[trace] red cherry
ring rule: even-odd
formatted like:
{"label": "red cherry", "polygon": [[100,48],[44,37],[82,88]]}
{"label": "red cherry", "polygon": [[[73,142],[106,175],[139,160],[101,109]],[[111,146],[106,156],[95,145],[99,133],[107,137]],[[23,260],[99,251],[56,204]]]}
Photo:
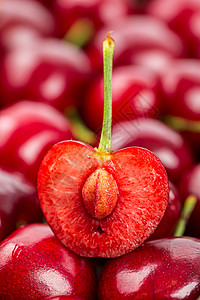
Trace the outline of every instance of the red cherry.
{"label": "red cherry", "polygon": [[[71,31],[81,39],[84,35],[88,35],[89,41],[93,36],[96,31],[104,25],[110,23],[111,20],[115,20],[120,17],[125,16],[130,12],[129,4],[127,0],[87,0],[83,1],[79,0],[73,1],[75,0],[54,0],[53,9],[55,15],[58,23],[60,27],[60,32],[61,36],[67,34]],[[131,4],[132,4],[132,10],[134,10],[134,4],[135,0],[133,0]],[[82,32],[82,36],[80,36],[78,31]],[[73,35],[73,39],[75,38]]]}
{"label": "red cherry", "polygon": [[162,74],[161,79],[161,85],[163,102],[165,109],[164,108],[165,114],[169,116],[167,120],[169,124],[180,130],[190,145],[192,145],[193,149],[198,151],[200,146],[198,142],[200,136],[198,128],[199,127],[194,124],[199,122],[200,118],[200,107],[199,103],[200,91],[200,76],[199,72],[200,64],[199,60],[195,59],[178,59],[180,60],[175,60],[168,65]]}
{"label": "red cherry", "polygon": [[130,253],[119,258],[108,261],[108,262],[100,277],[99,286],[99,300],[119,300],[134,299],[138,300],[161,299],[172,299],[176,300],[181,299],[185,299],[192,300],[197,299],[200,293],[200,277],[199,273],[200,263],[199,259],[200,247],[200,240],[193,238],[185,238],[169,238],[152,241],[145,243],[137,249]]}
{"label": "red cherry", "polygon": [[[157,117],[161,109],[161,102],[159,97],[158,78],[152,71],[140,66],[121,66],[114,69],[112,80],[112,108],[113,124],[123,120],[132,120],[141,117]],[[93,82],[86,93],[85,100],[81,104],[81,108],[80,112],[83,119],[89,128],[90,128],[94,131],[98,132],[101,128],[103,118],[104,98],[104,91],[103,76]]]}
{"label": "red cherry", "polygon": [[116,151],[117,150],[125,147],[136,146],[147,148],[153,152],[156,156],[160,158],[166,169],[170,179],[174,182],[178,182],[180,179],[184,171],[193,165],[194,161],[193,154],[189,146],[180,134],[173,129],[166,125],[160,121],[155,119],[143,118],[139,118],[133,121],[121,122],[113,126],[112,137],[112,149]]}
{"label": "red cherry", "polygon": [[182,201],[186,201],[185,200],[189,195],[193,195],[197,198],[197,202],[195,207],[190,217],[186,227],[185,235],[193,236],[196,237],[200,238],[200,222],[199,218],[200,212],[200,192],[199,188],[200,174],[200,165],[199,163],[189,169],[184,173],[180,182],[179,189],[182,197]]}
{"label": "red cherry", "polygon": [[55,24],[54,19],[51,14],[44,6],[40,5],[37,1],[29,0],[30,1],[24,0],[1,0],[1,9],[0,30],[1,32],[7,28],[11,27],[15,27],[17,25],[23,25],[28,27],[35,28],[39,32],[46,35],[51,35],[55,34]]}
{"label": "red cherry", "polygon": [[[81,255],[88,256],[114,257],[127,253],[141,244],[155,229],[163,216],[168,200],[168,179],[165,170],[160,161],[153,153],[145,149],[136,147],[123,149],[113,153],[100,152],[85,144],[74,141],[62,141],[51,148],[41,163],[38,174],[38,193],[44,216],[56,235],[68,248]],[[90,201],[87,199],[90,193]],[[111,184],[108,187],[108,180]]]}
{"label": "red cherry", "polygon": [[46,104],[29,101],[22,101],[1,110],[0,125],[1,138],[0,141],[0,165],[11,171],[20,171],[27,179],[35,184],[37,171],[40,163],[44,155],[52,145],[59,141],[72,138],[72,133],[71,133],[68,120],[58,111],[52,107]]}
{"label": "red cherry", "polygon": [[47,103],[63,111],[67,107],[76,105],[88,76],[90,69],[90,64],[88,58],[81,50],[69,43],[56,39],[47,38],[45,39],[40,39],[39,42],[31,43],[30,47],[19,47],[15,48],[11,51],[7,52],[0,67],[1,80],[0,85],[0,89],[1,97],[0,102],[3,106],[21,99],[28,99]]}
{"label": "red cherry", "polygon": [[76,296],[86,300],[90,300],[94,299],[96,291],[96,275],[93,267],[90,261],[73,253],[66,248],[57,240],[48,226],[44,224],[36,224],[24,226],[20,228],[11,235],[0,244],[0,254],[1,258],[0,265],[0,274],[1,278],[0,287],[0,296],[3,300],[7,297],[24,300],[30,299],[43,299],[52,296],[60,295],[71,296]]}
{"label": "red cherry", "polygon": [[26,181],[23,175],[19,173],[15,172],[9,172],[4,169],[0,168],[0,240],[3,240],[9,234],[16,229],[17,226],[21,223],[26,223],[41,222],[43,218],[42,219],[42,214],[37,197],[36,193],[36,189],[33,185]]}
{"label": "red cherry", "polygon": [[196,56],[197,53],[199,53],[199,49],[195,48],[195,36],[197,35],[199,39],[198,31],[199,33],[199,22],[200,4],[199,0],[177,0],[173,1],[163,0],[154,0],[150,1],[146,8],[146,12],[151,15],[160,19],[165,22],[168,26],[180,36],[187,47],[188,55],[191,56]]}
{"label": "red cherry", "polygon": [[182,57],[184,54],[184,50],[183,45],[179,37],[163,22],[155,18],[149,16],[135,15],[128,17],[121,18],[116,22],[112,22],[109,24],[109,28],[104,28],[99,31],[95,36],[90,46],[87,51],[89,56],[90,57],[94,67],[98,70],[102,68],[102,59],[101,42],[104,38],[105,32],[109,31],[111,27],[113,31],[113,36],[116,42],[117,47],[113,58],[114,62],[114,65],[129,65],[133,63],[136,56],[144,51],[151,50],[162,50],[170,54],[174,57]]}
{"label": "red cherry", "polygon": [[150,237],[149,240],[153,240],[166,237],[169,237],[173,235],[175,229],[179,219],[181,211],[181,206],[182,208],[179,192],[175,186],[170,182],[169,183],[169,200],[167,208],[163,217],[160,223],[154,232]]}

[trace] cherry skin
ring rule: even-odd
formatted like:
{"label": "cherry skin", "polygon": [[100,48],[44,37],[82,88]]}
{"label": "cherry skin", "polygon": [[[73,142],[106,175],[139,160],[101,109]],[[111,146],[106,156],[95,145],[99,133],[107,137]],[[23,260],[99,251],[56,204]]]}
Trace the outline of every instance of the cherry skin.
{"label": "cherry skin", "polygon": [[[57,22],[60,28],[60,35],[63,36],[69,34],[70,31],[74,33],[78,37],[82,38],[77,31],[79,31],[88,36],[88,41],[90,41],[94,34],[100,28],[111,21],[126,15],[130,11],[127,0],[94,0],[76,1],[70,0],[66,1],[54,0],[53,9]],[[82,31],[84,27],[85,31]],[[133,3],[134,8],[134,0]]]}
{"label": "cherry skin", "polygon": [[1,96],[0,101],[1,105],[7,105],[16,101],[24,99],[28,99],[47,103],[62,111],[63,111],[70,106],[76,106],[78,100],[81,94],[90,72],[90,63],[88,58],[84,52],[71,44],[61,40],[53,38],[46,38],[44,39],[40,39],[35,43],[31,43],[29,47],[19,47],[7,52],[2,61],[0,68],[1,79],[0,84],[0,92]]}
{"label": "cherry skin", "polygon": [[84,300],[84,299],[79,297],[73,296],[59,296],[55,297],[52,297],[48,298],[50,297],[43,299],[46,300]]}
{"label": "cherry skin", "polygon": [[1,12],[0,29],[1,35],[3,30],[10,27],[10,28],[20,24],[26,26],[30,27],[35,29],[42,34],[51,36],[55,34],[55,22],[53,17],[49,11],[46,8],[35,1],[17,0],[1,0]]}
{"label": "cherry skin", "polygon": [[0,130],[1,134],[0,145],[0,165],[6,168],[12,172],[17,171],[21,173],[25,176],[25,179],[35,184],[36,182],[36,176],[39,165],[44,155],[52,145],[64,139],[68,139],[72,138],[69,122],[61,113],[52,107],[46,104],[29,101],[21,101],[1,110],[0,123]]}
{"label": "cherry skin", "polygon": [[169,177],[171,181],[175,183],[179,181],[181,177],[183,172],[193,165],[194,161],[193,153],[188,145],[181,135],[176,131],[171,128],[160,121],[155,119],[143,118],[138,118],[137,120],[131,121],[121,122],[113,126],[112,139],[112,149],[115,151],[121,148],[133,146],[138,146],[147,148],[160,158],[166,169]]}
{"label": "cherry skin", "polygon": [[199,189],[200,171],[200,165],[199,163],[186,171],[183,175],[180,182],[179,188],[182,198],[183,202],[189,195],[193,195],[196,197],[197,201],[196,205],[190,217],[186,227],[185,234],[186,235],[192,236],[200,238],[200,222],[199,218],[200,210],[200,193]]}
{"label": "cherry skin", "polygon": [[162,50],[168,53],[172,54],[173,57],[182,57],[184,54],[184,50],[183,45],[179,37],[171,30],[161,21],[155,18],[148,16],[144,16],[139,15],[135,16],[125,17],[120,19],[116,22],[112,22],[109,24],[109,28],[104,28],[99,31],[95,36],[90,46],[87,50],[89,56],[91,60],[94,67],[98,70],[102,68],[102,63],[101,56],[102,58],[102,53],[100,45],[106,32],[112,28],[113,32],[112,34],[118,46],[116,50],[113,58],[115,66],[120,65],[129,65],[133,63],[136,56],[144,51],[151,50]]}
{"label": "cherry skin", "polygon": [[191,56],[195,57],[199,50],[195,46],[195,33],[199,31],[199,23],[198,19],[200,10],[200,2],[197,0],[176,0],[172,2],[165,0],[154,0],[150,1],[146,8],[146,11],[148,14],[160,19],[164,22],[174,31],[179,35],[187,47],[188,56],[191,57]]}
{"label": "cherry skin", "polygon": [[[161,109],[161,101],[159,101],[159,85],[157,76],[152,72],[146,68],[139,66],[121,66],[114,69],[112,79],[112,108],[113,124],[123,120],[131,120],[140,117],[157,117]],[[82,102],[80,113],[87,126],[97,133],[101,127],[103,118],[104,98],[103,92],[104,92],[103,76],[96,80],[88,87],[88,91],[86,92],[85,101]]]}
{"label": "cherry skin", "polygon": [[[184,136],[197,152],[200,148],[198,141],[200,136],[199,131],[195,131],[189,123],[193,124],[193,122],[199,122],[200,118],[199,95],[200,97],[200,77],[199,72],[200,64],[199,60],[195,59],[182,59],[178,60],[175,60],[169,64],[162,74],[161,79],[161,91],[162,95],[165,114],[171,117],[175,117],[172,126],[174,126],[173,124],[179,129],[180,122],[178,118],[180,118],[184,123],[183,129],[180,127],[181,132]],[[169,123],[170,125],[170,118]]]}
{"label": "cherry skin", "polygon": [[57,295],[74,296],[89,300],[93,300],[96,292],[96,275],[93,266],[89,260],[81,257],[73,253],[63,246],[56,238],[47,224],[33,224],[21,227],[10,235],[8,238],[1,242],[0,247],[1,262],[0,263],[0,274],[1,278],[0,287],[0,297],[10,296],[13,299],[27,300],[36,299],[42,299]]}
{"label": "cherry skin", "polygon": [[15,172],[11,172],[4,169],[0,168],[0,240],[2,240],[15,230],[17,226],[21,223],[27,223],[42,222],[43,218],[36,193],[36,189],[34,185],[27,182],[22,174]]}
{"label": "cherry skin", "polygon": [[193,238],[185,238],[168,238],[147,242],[132,252],[116,259],[110,260],[107,264],[101,275],[99,283],[99,300],[115,299],[116,300],[125,299],[148,300],[152,299],[161,300],[170,299],[177,300],[182,299],[195,300],[198,298],[200,291],[200,277],[199,270],[200,264],[199,260],[200,252],[200,240]]}
{"label": "cherry skin", "polygon": [[180,216],[182,204],[181,206],[181,200],[179,192],[177,188],[170,181],[169,183],[169,200],[167,208],[163,217],[161,221],[156,229],[150,237],[149,240],[153,240],[161,238],[168,237],[172,236],[174,232]]}
{"label": "cherry skin", "polygon": [[94,257],[116,257],[131,251],[142,243],[154,231],[164,214],[168,201],[168,180],[165,169],[158,158],[151,152],[143,148],[135,147],[123,149],[113,153],[101,152],[86,144],[75,141],[63,141],[53,146],[45,156],[40,166],[37,179],[37,186],[39,199],[44,216],[59,240],[71,250],[83,256]]}

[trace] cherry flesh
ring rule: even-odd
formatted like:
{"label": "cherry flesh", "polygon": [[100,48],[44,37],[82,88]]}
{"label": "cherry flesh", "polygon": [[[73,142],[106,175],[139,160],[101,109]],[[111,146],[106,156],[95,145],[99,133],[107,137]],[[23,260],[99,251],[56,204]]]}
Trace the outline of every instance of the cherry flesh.
{"label": "cherry flesh", "polygon": [[0,274],[1,278],[0,287],[0,294],[1,298],[6,297],[10,297],[13,299],[19,299],[23,300],[32,299],[42,299],[53,296],[75,296],[89,300],[93,300],[96,292],[96,277],[94,269],[90,261],[73,253],[63,246],[55,237],[48,225],[42,224],[33,224],[20,227],[17,231],[13,232],[8,238],[1,242],[0,247],[1,262],[0,263]]}
{"label": "cherry flesh", "polygon": [[[71,250],[83,256],[102,257],[112,257],[119,256],[128,252],[140,245],[155,230],[165,211],[168,201],[168,180],[166,172],[159,159],[151,152],[145,149],[135,147],[123,149],[113,153],[100,152],[85,144],[75,141],[63,141],[53,146],[44,158],[39,168],[37,185],[40,202],[45,218],[58,238]],[[108,180],[113,189],[108,189]]]}

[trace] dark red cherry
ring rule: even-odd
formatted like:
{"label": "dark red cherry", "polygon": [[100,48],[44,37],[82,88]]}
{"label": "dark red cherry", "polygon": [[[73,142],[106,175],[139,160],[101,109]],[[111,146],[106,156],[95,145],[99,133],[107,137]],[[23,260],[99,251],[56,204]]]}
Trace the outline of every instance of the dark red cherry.
{"label": "dark red cherry", "polygon": [[150,237],[149,240],[153,240],[166,237],[169,237],[173,235],[175,229],[179,219],[181,211],[181,207],[182,207],[180,195],[178,190],[175,186],[175,185],[170,182],[169,183],[169,200],[167,208],[163,217],[160,223],[154,232]]}
{"label": "dark red cherry", "polygon": [[0,66],[1,81],[0,82],[0,101],[1,105],[6,105],[24,99],[28,99],[47,103],[63,111],[67,107],[72,106],[76,106],[88,77],[90,70],[90,64],[88,59],[84,52],[71,44],[58,39],[50,38],[41,39],[29,46],[15,48],[11,51],[7,52]]}
{"label": "dark red cherry", "polygon": [[18,171],[24,175],[26,179],[34,183],[35,185],[37,171],[41,160],[48,149],[54,144],[59,141],[72,138],[72,134],[70,128],[68,120],[58,111],[49,105],[43,103],[28,101],[21,101],[1,110],[0,119],[0,130],[1,134],[0,145],[0,165],[6,168],[12,172]]}
{"label": "dark red cherry", "polygon": [[3,240],[9,234],[16,229],[19,224],[39,222],[42,222],[43,219],[42,214],[38,200],[35,186],[25,180],[24,175],[17,172],[4,170],[0,166],[0,240]]}
{"label": "dark red cherry", "polygon": [[200,275],[199,271],[200,265],[200,239],[180,237],[182,238],[168,238],[147,242],[132,252],[119,258],[108,261],[106,266],[101,275],[98,288],[99,294],[99,300],[124,300],[128,299],[141,300],[148,300],[152,299],[161,300],[166,300],[170,299],[177,300],[183,299],[196,300],[200,293]]}
{"label": "dark red cherry", "polygon": [[190,148],[181,135],[176,131],[171,128],[160,121],[155,119],[145,118],[138,118],[137,120],[131,121],[121,122],[113,126],[112,141],[112,149],[115,150],[126,147],[133,146],[138,146],[147,148],[154,152],[161,160],[165,167],[172,182],[178,182],[183,172],[187,169],[194,163],[194,159],[193,154]]}
{"label": "dark red cherry", "polygon": [[199,187],[200,177],[200,164],[198,163],[193,167],[188,170],[183,174],[179,187],[180,192],[182,197],[182,201],[186,201],[185,200],[189,195],[193,195],[197,198],[197,202],[195,207],[190,217],[186,228],[185,235],[188,235],[200,238],[200,221],[199,217],[200,213],[200,191]]}
{"label": "dark red cherry", "polygon": [[1,299],[5,299],[38,300],[47,298],[53,296],[75,296],[79,299],[91,300],[95,299],[96,289],[96,275],[92,263],[87,259],[79,256],[70,251],[59,242],[54,235],[48,225],[44,224],[32,224],[21,227],[10,235],[8,238],[1,242],[0,247],[0,254],[1,258],[0,265],[0,295]]}
{"label": "dark red cherry", "polygon": [[[121,66],[114,69],[112,80],[112,110],[113,124],[123,120],[132,120],[141,117],[151,117],[155,118],[159,115],[162,105],[159,96],[159,88],[158,79],[154,72],[142,66]],[[104,97],[104,92],[103,75],[89,85],[85,97],[85,101],[82,102],[80,112],[83,119],[89,128],[96,132],[100,131],[103,119]]]}

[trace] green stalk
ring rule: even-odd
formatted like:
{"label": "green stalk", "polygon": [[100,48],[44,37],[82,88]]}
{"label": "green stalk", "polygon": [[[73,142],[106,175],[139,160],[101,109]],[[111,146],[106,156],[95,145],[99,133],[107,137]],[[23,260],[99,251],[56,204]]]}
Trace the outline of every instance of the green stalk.
{"label": "green stalk", "polygon": [[195,207],[197,201],[197,197],[193,195],[189,195],[186,199],[182,210],[180,218],[177,225],[174,233],[173,236],[178,237],[183,236],[189,219]]}
{"label": "green stalk", "polygon": [[110,152],[111,148],[111,137],[112,115],[112,76],[113,56],[115,43],[113,39],[111,37],[111,32],[108,32],[107,37],[103,42],[103,51],[104,73],[104,108],[103,123],[100,141],[98,149],[98,151],[103,152]]}

